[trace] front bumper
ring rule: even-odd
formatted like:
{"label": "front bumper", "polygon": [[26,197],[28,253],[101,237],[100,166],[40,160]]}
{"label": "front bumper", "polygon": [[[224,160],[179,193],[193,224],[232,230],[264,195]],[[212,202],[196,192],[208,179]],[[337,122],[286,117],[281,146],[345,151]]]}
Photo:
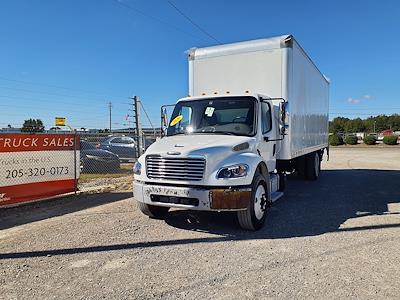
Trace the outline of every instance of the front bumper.
{"label": "front bumper", "polygon": [[211,211],[234,210],[243,210],[247,208],[251,200],[251,190],[250,186],[242,187],[222,187],[206,187],[196,188],[184,186],[174,186],[151,184],[147,184],[142,182],[134,181],[134,198],[138,201],[151,205],[168,207],[181,208],[193,210]]}

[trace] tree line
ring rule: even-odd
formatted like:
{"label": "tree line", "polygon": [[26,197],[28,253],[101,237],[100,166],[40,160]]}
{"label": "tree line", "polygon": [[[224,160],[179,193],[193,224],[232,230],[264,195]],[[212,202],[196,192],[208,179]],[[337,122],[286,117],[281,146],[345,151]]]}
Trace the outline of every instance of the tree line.
{"label": "tree line", "polygon": [[329,122],[329,133],[354,133],[358,132],[377,133],[384,131],[382,130],[390,129],[394,131],[400,131],[400,114],[394,114],[389,116],[385,115],[372,116],[368,118],[364,119],[358,118],[352,119],[344,117],[337,117]]}
{"label": "tree line", "polygon": [[[21,128],[21,132],[38,133],[43,132],[45,131],[45,127],[42,120],[40,119],[31,119],[33,118],[25,120]],[[101,129],[100,128],[99,133],[109,133],[109,129]],[[54,126],[56,127],[51,127],[50,130],[62,130],[60,129],[62,128]],[[82,131],[86,131],[88,129],[83,127],[79,129]],[[13,127],[10,125],[8,125],[8,129],[9,128]]]}

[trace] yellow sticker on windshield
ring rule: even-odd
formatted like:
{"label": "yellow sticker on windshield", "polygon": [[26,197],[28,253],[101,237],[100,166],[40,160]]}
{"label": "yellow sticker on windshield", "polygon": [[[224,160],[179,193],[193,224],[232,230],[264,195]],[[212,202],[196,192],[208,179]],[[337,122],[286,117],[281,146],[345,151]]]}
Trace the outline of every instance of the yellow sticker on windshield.
{"label": "yellow sticker on windshield", "polygon": [[179,115],[173,119],[170,124],[170,126],[174,126],[183,119],[183,116],[181,115]]}

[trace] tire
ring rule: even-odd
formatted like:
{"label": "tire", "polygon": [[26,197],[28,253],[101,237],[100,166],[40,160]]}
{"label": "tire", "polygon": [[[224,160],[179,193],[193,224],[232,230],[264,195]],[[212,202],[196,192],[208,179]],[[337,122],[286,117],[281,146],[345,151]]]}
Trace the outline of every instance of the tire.
{"label": "tire", "polygon": [[162,219],[165,218],[168,213],[169,209],[168,207],[164,207],[149,205],[145,203],[139,202],[138,203],[139,209],[140,209],[142,213],[152,218],[158,219]]}
{"label": "tire", "polygon": [[269,174],[266,179],[262,174],[256,173],[253,180],[252,185],[252,196],[249,205],[246,210],[237,211],[237,215],[240,226],[244,229],[254,231],[260,229],[263,225],[265,223],[267,207],[269,206],[271,201],[270,198],[269,184],[267,184],[269,181]]}
{"label": "tire", "polygon": [[307,179],[306,171],[307,167],[307,157],[305,156],[301,156],[297,158],[296,169],[297,173],[299,178],[303,179]]}
{"label": "tire", "polygon": [[309,154],[306,156],[306,179],[311,180],[317,180],[320,174],[321,166],[321,161],[318,152],[314,152]]}

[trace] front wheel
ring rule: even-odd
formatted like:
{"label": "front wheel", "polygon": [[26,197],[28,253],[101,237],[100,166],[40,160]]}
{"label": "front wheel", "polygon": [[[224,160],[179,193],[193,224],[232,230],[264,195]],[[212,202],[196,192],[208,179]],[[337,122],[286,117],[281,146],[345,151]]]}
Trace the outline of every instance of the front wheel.
{"label": "front wheel", "polygon": [[269,183],[268,185],[267,182],[270,178],[266,178],[260,174],[256,174],[253,180],[252,187],[252,197],[249,205],[246,210],[238,211],[237,215],[240,226],[244,229],[253,231],[260,229],[263,225],[265,221],[266,217],[266,212],[267,208],[270,203]]}
{"label": "front wheel", "polygon": [[161,219],[165,218],[169,210],[169,208],[167,207],[163,207],[151,205],[145,204],[147,203],[138,202],[139,209],[140,209],[142,213],[152,218]]}

